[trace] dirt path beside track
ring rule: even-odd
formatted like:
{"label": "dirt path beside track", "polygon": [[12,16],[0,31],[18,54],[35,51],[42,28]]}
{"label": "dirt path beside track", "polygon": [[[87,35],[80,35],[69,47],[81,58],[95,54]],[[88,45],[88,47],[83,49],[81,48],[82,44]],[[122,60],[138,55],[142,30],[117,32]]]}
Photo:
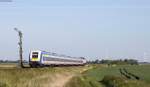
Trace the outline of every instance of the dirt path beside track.
{"label": "dirt path beside track", "polygon": [[53,77],[56,77],[52,79],[50,83],[50,84],[43,86],[46,87],[64,87],[73,77],[83,73],[84,72],[85,72],[90,69],[92,69],[92,67],[87,67],[89,68],[84,68],[78,71],[80,72],[76,73],[67,73],[69,72],[61,74],[57,74]]}
{"label": "dirt path beside track", "polygon": [[70,81],[70,80],[74,75],[70,73],[67,73],[63,74],[56,74],[56,76],[54,76],[55,78],[51,80],[53,81],[49,82],[51,83],[44,86],[45,87],[64,87],[65,84],[69,81]]}

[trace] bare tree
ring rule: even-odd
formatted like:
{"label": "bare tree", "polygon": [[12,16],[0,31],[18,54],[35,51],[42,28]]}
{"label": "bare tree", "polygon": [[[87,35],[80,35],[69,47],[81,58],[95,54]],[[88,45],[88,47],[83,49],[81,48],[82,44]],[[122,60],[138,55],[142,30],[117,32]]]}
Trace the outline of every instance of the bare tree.
{"label": "bare tree", "polygon": [[19,44],[18,42],[19,48],[19,53],[20,59],[19,63],[21,68],[24,68],[23,63],[22,59],[23,61],[23,54],[22,43],[22,39],[23,35],[21,31],[16,28],[13,29],[17,32],[18,32],[19,38]]}

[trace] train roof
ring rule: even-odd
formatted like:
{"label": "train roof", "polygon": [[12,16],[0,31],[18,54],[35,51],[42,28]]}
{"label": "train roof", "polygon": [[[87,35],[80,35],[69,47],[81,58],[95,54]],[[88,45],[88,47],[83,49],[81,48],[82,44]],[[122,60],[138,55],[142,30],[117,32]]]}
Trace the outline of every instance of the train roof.
{"label": "train roof", "polygon": [[73,57],[62,54],[58,54],[53,52],[49,52],[41,50],[34,50],[30,52],[43,52],[44,54],[44,52],[48,54],[53,56],[64,57],[74,58],[81,59],[86,59],[82,57]]}

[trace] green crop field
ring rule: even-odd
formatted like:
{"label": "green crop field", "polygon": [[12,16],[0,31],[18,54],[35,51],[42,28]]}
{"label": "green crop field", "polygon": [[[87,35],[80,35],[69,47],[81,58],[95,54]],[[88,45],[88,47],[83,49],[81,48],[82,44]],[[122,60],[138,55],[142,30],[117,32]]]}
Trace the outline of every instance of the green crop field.
{"label": "green crop field", "polygon": [[[68,87],[142,87],[140,86],[145,87],[150,87],[150,65],[121,65],[115,66],[99,65],[94,65],[93,68],[83,73],[81,76],[75,77],[65,86]],[[135,77],[129,78],[131,79],[125,77],[125,76],[120,73],[120,69],[123,68],[125,68],[128,72],[134,74],[136,76],[138,76],[138,78],[133,78]]]}

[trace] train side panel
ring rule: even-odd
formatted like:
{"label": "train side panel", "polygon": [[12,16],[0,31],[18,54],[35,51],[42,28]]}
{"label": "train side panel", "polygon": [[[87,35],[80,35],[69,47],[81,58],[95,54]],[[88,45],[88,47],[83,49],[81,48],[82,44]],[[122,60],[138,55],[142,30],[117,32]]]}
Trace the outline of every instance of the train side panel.
{"label": "train side panel", "polygon": [[30,65],[33,66],[39,66],[37,65],[41,66],[54,65],[82,65],[86,64],[86,60],[81,58],[77,58],[62,56],[52,55],[51,53],[43,51],[32,51],[30,54],[30,60],[29,58],[30,62]]}

